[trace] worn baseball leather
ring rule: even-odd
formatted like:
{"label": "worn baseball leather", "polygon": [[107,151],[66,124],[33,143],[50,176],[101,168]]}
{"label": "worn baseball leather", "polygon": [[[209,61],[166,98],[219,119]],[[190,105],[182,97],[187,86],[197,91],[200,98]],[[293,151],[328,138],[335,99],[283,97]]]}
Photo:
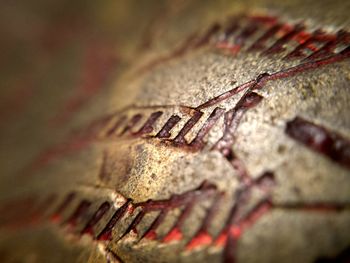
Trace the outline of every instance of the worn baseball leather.
{"label": "worn baseball leather", "polygon": [[4,87],[1,91],[0,208],[0,262],[348,262],[350,242],[350,32],[349,4],[345,1],[183,1],[172,1],[109,1],[94,3],[60,1],[4,4],[1,12],[3,35],[2,47],[6,54],[2,62]]}

